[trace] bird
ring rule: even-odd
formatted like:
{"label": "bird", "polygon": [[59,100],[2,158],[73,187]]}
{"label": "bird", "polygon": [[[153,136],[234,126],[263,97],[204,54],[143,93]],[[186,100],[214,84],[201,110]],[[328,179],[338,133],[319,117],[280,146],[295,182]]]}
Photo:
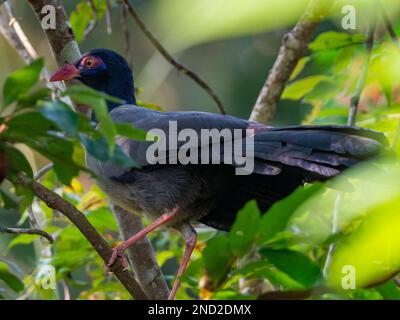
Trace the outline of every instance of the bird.
{"label": "bird", "polygon": [[[154,129],[163,130],[169,139],[169,124],[175,122],[179,130],[188,129],[198,134],[203,130],[226,130],[231,133],[236,130],[244,132],[241,137],[247,137],[250,129],[253,148],[254,171],[246,174],[237,174],[238,162],[226,160],[221,156],[233,151],[225,151],[223,141],[219,141],[221,163],[182,163],[178,161],[150,162],[146,156],[148,149],[154,142],[136,140],[118,136],[115,142],[140,166],[136,167],[120,167],[109,161],[101,161],[86,152],[86,165],[97,174],[97,183],[113,203],[133,213],[141,212],[152,221],[148,226],[114,248],[108,266],[112,266],[119,258],[125,267],[127,263],[124,253],[127,248],[161,226],[178,230],[185,242],[185,249],[169,299],[174,299],[197,241],[197,234],[192,224],[201,223],[218,230],[229,231],[234,222],[238,211],[250,200],[255,200],[261,211],[265,212],[276,202],[283,199],[299,187],[315,181],[324,181],[363,161],[377,157],[388,144],[383,133],[352,126],[326,125],[313,125],[274,127],[231,116],[193,111],[164,112],[138,106],[135,95],[133,74],[125,59],[114,51],[102,48],[89,51],[74,63],[65,65],[53,74],[50,81],[63,81],[75,79],[94,89],[125,101],[121,104],[113,100],[107,102],[109,115],[115,123],[124,123],[149,132]],[[168,144],[166,152],[171,153],[183,147],[182,141],[179,145]]]}

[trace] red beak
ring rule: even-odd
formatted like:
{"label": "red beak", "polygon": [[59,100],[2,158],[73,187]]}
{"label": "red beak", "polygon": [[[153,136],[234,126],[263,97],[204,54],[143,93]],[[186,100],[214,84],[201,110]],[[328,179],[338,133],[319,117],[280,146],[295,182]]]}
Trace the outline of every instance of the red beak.
{"label": "red beak", "polygon": [[76,78],[80,76],[80,72],[78,68],[73,64],[67,64],[54,73],[52,77],[51,77],[49,81],[52,82],[60,81],[65,80],[70,80],[74,78]]}

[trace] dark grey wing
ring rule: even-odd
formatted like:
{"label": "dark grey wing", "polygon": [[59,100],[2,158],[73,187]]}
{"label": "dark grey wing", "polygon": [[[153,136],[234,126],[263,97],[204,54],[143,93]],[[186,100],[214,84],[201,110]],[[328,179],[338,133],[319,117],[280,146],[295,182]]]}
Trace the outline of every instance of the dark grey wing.
{"label": "dark grey wing", "polygon": [[[121,106],[113,110],[110,115],[114,122],[119,123],[128,123],[137,128],[150,132],[150,130],[158,129],[165,133],[166,137],[165,157],[159,157],[160,160],[168,160],[178,154],[179,149],[187,142],[179,140],[176,146],[169,145],[170,131],[171,122],[176,123],[178,133],[185,129],[189,129],[193,131],[198,139],[194,145],[201,149],[201,129],[216,129],[218,133],[222,130],[227,130],[232,133],[234,129],[238,129],[245,134],[245,129],[250,125],[249,121],[244,120],[229,116],[225,116],[202,112],[160,112],[140,107],[126,105],[128,106]],[[152,165],[146,156],[149,147],[154,144],[154,141],[144,141],[134,140],[124,137],[118,137],[117,142],[120,147],[142,167]],[[126,174],[129,168],[116,167],[112,162],[104,162],[102,165],[104,174],[108,177],[117,177]],[[221,159],[223,159],[224,146],[219,148],[221,155]],[[128,179],[126,175],[122,178]],[[213,155],[209,152],[210,157]]]}

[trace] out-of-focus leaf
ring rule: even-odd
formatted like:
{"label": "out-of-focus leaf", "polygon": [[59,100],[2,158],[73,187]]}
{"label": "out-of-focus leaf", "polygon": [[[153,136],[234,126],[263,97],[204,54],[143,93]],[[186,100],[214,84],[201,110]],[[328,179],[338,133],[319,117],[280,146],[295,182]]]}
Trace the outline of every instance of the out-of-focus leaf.
{"label": "out-of-focus leaf", "polygon": [[312,185],[304,187],[301,187],[296,190],[290,195],[284,199],[275,203],[263,216],[259,228],[258,243],[262,243],[271,239],[280,232],[284,231],[290,219],[301,204],[305,202],[323,188],[322,184],[317,183]]}
{"label": "out-of-focus leaf", "polygon": [[317,284],[320,279],[322,275],[319,266],[306,256],[299,252],[288,250],[279,250],[261,249],[260,254],[264,257],[271,263],[280,270],[288,274],[292,278],[306,287],[311,287]]}
{"label": "out-of-focus leaf", "polygon": [[75,177],[79,172],[79,170],[84,170],[84,168],[78,164],[74,162],[73,157],[74,146],[72,142],[63,138],[53,137],[51,139],[47,139],[43,138],[37,143],[29,143],[29,146],[36,150],[44,156],[53,162],[54,166],[54,171],[56,172],[57,176],[62,183],[68,185],[73,177]]}
{"label": "out-of-focus leaf", "polygon": [[12,240],[11,240],[7,247],[10,249],[18,245],[24,245],[33,243],[34,240],[38,238],[37,237],[36,235],[22,234],[17,236]]}
{"label": "out-of-focus leaf", "polygon": [[2,201],[3,199],[3,204],[6,209],[13,208],[17,208],[18,206],[18,201],[15,195],[13,194],[8,190],[4,187],[2,187],[4,186],[0,187],[0,194]]}
{"label": "out-of-focus leaf", "polygon": [[26,94],[37,82],[39,79],[40,73],[43,67],[43,59],[38,59],[27,66],[10,74],[5,81],[3,88],[3,100],[4,108],[17,100],[22,94]]}
{"label": "out-of-focus leaf", "polygon": [[80,136],[80,140],[85,147],[87,151],[99,160],[106,161],[110,160],[115,164],[122,167],[131,168],[140,168],[140,166],[136,163],[134,159],[130,158],[117,143],[115,147],[112,156],[108,152],[108,146],[107,142],[103,137],[99,137],[92,139],[85,135],[81,134]]}
{"label": "out-of-focus leaf", "polygon": [[124,136],[130,138],[130,139],[141,140],[146,140],[147,132],[143,130],[134,127],[130,124],[126,123],[117,123],[115,124],[118,135]]}
{"label": "out-of-focus leaf", "polygon": [[308,93],[313,90],[314,87],[321,82],[330,78],[324,75],[313,75],[315,76],[310,76],[296,81],[288,85],[285,89],[282,95],[282,99],[287,99],[298,100],[305,96]]}
{"label": "out-of-focus leaf", "polygon": [[69,135],[73,136],[76,135],[78,127],[78,117],[77,113],[73,111],[70,107],[61,101],[53,101],[49,102],[46,102],[41,105],[39,110],[47,119],[52,121],[58,126],[60,130],[65,131]]}
{"label": "out-of-focus leaf", "polygon": [[77,42],[81,42],[83,40],[84,34],[85,31],[90,21],[94,18],[92,10],[90,4],[86,1],[84,1],[77,4],[76,9],[72,12],[70,16],[70,20],[71,26],[74,32],[75,36]]}
{"label": "out-of-focus leaf", "polygon": [[232,260],[232,256],[229,244],[229,239],[224,235],[218,235],[209,241],[208,241],[207,245],[203,252],[204,265],[207,273],[213,281],[214,284],[218,284],[219,282],[226,273]]}
{"label": "out-of-focus leaf", "polygon": [[9,271],[9,266],[5,263],[0,261],[0,279],[4,281],[12,290],[16,292],[20,292],[24,289],[24,285],[22,281],[16,276]]}
{"label": "out-of-focus leaf", "polygon": [[246,254],[249,250],[253,244],[253,239],[257,236],[257,232],[260,222],[260,213],[259,209],[255,200],[252,200],[245,205],[238,213],[235,222],[232,227],[229,233],[229,237],[230,245],[232,251],[236,256],[240,257]]}
{"label": "out-of-focus leaf", "polygon": [[345,46],[357,44],[361,44],[365,42],[365,36],[361,34],[356,34],[352,35],[344,32],[329,31],[321,34],[311,43],[309,45],[309,49],[313,51],[326,50],[336,49]]}
{"label": "out-of-focus leaf", "polygon": [[64,95],[69,96],[78,102],[83,104],[87,104],[91,106],[92,102],[100,98],[111,102],[123,104],[124,101],[116,97],[111,96],[99,91],[97,91],[87,86],[80,84],[75,84],[70,86],[65,90]]}
{"label": "out-of-focus leaf", "polygon": [[9,164],[9,169],[10,173],[16,174],[21,172],[25,172],[28,176],[32,178],[33,176],[33,172],[31,167],[28,161],[23,153],[19,150],[13,147],[9,146],[8,145],[5,149],[5,151],[6,157]]}
{"label": "out-of-focus leaf", "polygon": [[21,108],[30,108],[34,107],[39,100],[50,100],[51,94],[51,90],[48,88],[39,88],[39,89],[30,94],[25,94],[21,95],[18,99],[18,107]]}
{"label": "out-of-focus leaf", "polygon": [[368,210],[356,229],[346,237],[341,238],[336,245],[335,250],[331,258],[331,262],[327,278],[327,283],[334,288],[343,289],[343,281],[350,281],[350,277],[354,276],[354,282],[357,288],[362,288],[374,285],[389,279],[400,271],[400,215],[398,214],[400,207],[400,198],[395,197],[392,201],[386,202]]}
{"label": "out-of-focus leaf", "polygon": [[289,80],[292,80],[296,78],[303,70],[306,65],[310,60],[311,58],[308,56],[301,58],[298,62],[296,66],[291,75]]}
{"label": "out-of-focus leaf", "polygon": [[19,114],[11,118],[7,123],[8,129],[4,131],[4,135],[14,137],[20,138],[22,141],[31,139],[35,139],[36,136],[46,135],[48,131],[57,129],[56,128],[55,124],[44,117],[41,113],[32,111]]}
{"label": "out-of-focus leaf", "polygon": [[96,228],[96,229],[106,231],[113,231],[115,232],[119,230],[116,222],[114,217],[110,211],[111,210],[109,210],[105,208],[100,208],[87,214],[86,216],[89,220]]}
{"label": "out-of-focus leaf", "polygon": [[375,288],[383,297],[384,299],[391,300],[400,300],[400,288],[398,284],[394,281],[390,281],[376,287]]}
{"label": "out-of-focus leaf", "polygon": [[119,99],[97,91],[90,88],[86,86],[80,85],[72,85],[65,91],[65,95],[69,96],[74,100],[78,102],[92,107],[95,113],[96,117],[99,122],[99,130],[104,136],[107,140],[109,149],[111,154],[114,150],[115,144],[115,138],[117,131],[113,122],[109,116],[107,107],[106,100],[118,103],[122,103],[123,102]]}

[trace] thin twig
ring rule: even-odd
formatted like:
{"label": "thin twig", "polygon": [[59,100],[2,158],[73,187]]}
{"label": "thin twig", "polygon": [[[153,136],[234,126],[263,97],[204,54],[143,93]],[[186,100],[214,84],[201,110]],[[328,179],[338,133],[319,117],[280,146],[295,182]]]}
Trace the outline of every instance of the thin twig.
{"label": "thin twig", "polygon": [[365,43],[366,49],[365,60],[362,66],[362,68],[357,82],[355,91],[353,96],[351,99],[351,104],[349,112],[348,121],[348,126],[353,126],[355,125],[358,108],[361,96],[363,90],[365,85],[369,67],[371,58],[374,40],[374,36],[376,28],[376,24],[377,20],[376,12],[374,10],[366,35],[366,39]]}
{"label": "thin twig", "polygon": [[270,124],[275,113],[277,104],[283,92],[285,87],[299,60],[306,54],[307,50],[308,44],[317,27],[327,14],[334,0],[311,0],[304,13],[294,28],[284,36],[282,44],[277,58],[262,88],[251,113],[250,120],[266,124]]}
{"label": "thin twig", "polygon": [[[26,175],[22,173],[18,175],[18,183],[26,187],[32,187],[34,194],[50,208],[59,212],[68,218],[79,230],[82,234],[90,243],[106,264],[112,256],[112,250],[104,239],[87,219],[86,216],[73,205],[57,194],[36,181],[31,181]],[[147,297],[140,286],[131,273],[124,269],[119,259],[111,269],[111,270],[125,287],[132,296],[136,299],[147,299]]]}
{"label": "thin twig", "polygon": [[145,35],[154,46],[165,59],[180,72],[181,72],[190,78],[196,83],[205,91],[207,92],[209,96],[213,99],[217,106],[221,114],[226,114],[225,109],[221,101],[208,84],[198,75],[193,71],[180,63],[174,58],[171,55],[159,41],[155,36],[147,27],[144,22],[133,7],[128,0],[121,0],[127,7],[130,14],[136,23]]}
{"label": "thin twig", "polygon": [[32,228],[34,229],[26,228],[8,228],[1,226],[0,227],[0,232],[2,233],[15,234],[21,234],[38,235],[48,240],[49,243],[53,243],[54,241],[53,237],[49,234],[43,230]]}
{"label": "thin twig", "polygon": [[392,23],[389,16],[386,11],[381,1],[379,1],[379,5],[386,28],[393,42],[396,46],[399,46],[399,42],[396,34]]}
{"label": "thin twig", "polygon": [[125,57],[128,62],[129,67],[132,69],[133,65],[133,48],[131,40],[131,36],[128,23],[128,11],[126,5],[122,2],[120,6],[121,10],[121,26],[123,33],[124,37],[124,41]]}
{"label": "thin twig", "polygon": [[97,24],[97,9],[95,5],[93,0],[87,0],[87,1],[90,6],[92,10],[93,18],[85,29],[83,38],[86,38],[95,28]]}
{"label": "thin twig", "polygon": [[[7,6],[2,6],[0,9],[0,31],[4,37],[12,46],[18,53],[26,64],[32,62],[34,58],[33,58],[28,50],[26,50],[25,44],[19,36],[15,29],[16,22],[14,22],[11,27],[9,22],[10,22],[7,11]],[[34,56],[37,56],[35,52]]]}
{"label": "thin twig", "polygon": [[109,35],[112,34],[112,25],[111,12],[111,8],[110,1],[108,0],[106,0],[106,9],[105,16],[106,18],[107,32]]}
{"label": "thin twig", "polygon": [[47,173],[53,168],[53,163],[50,163],[46,165],[45,166],[38,170],[34,176],[34,180],[39,180]]}

